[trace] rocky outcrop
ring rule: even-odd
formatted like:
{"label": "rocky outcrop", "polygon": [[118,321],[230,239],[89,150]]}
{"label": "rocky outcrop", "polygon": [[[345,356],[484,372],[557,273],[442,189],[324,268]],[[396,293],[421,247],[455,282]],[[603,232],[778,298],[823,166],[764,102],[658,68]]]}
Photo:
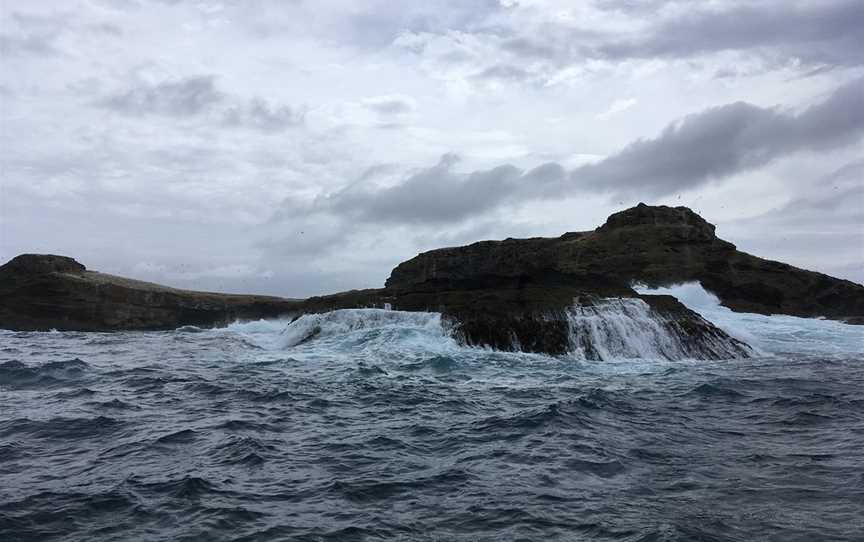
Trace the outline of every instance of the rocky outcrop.
{"label": "rocky outcrop", "polygon": [[766,260],[738,251],[733,244],[716,237],[714,227],[688,208],[641,205],[612,215],[605,224],[591,232],[567,233],[558,238],[513,239],[475,243],[467,246],[428,251],[397,266],[387,281],[387,289],[412,291],[419,289],[461,289],[491,281],[510,287],[544,284],[562,285],[590,292],[633,295],[630,286],[635,283],[657,286],[696,281],[719,297],[722,303],[734,311],[830,318],[853,321],[864,316],[864,286],[778,262]]}
{"label": "rocky outcrop", "polygon": [[732,244],[716,237],[714,227],[688,208],[640,205],[613,215],[595,231],[567,233],[557,238],[505,239],[425,252],[395,267],[383,289],[359,290],[301,300],[186,291],[89,271],[71,258],[47,255],[21,255],[0,268],[0,328],[27,330],[96,330],[169,329],[185,325],[216,326],[240,319],[256,319],[360,307],[389,307],[400,310],[440,312],[460,339],[466,344],[557,354],[578,350],[596,356],[601,346],[589,333],[580,335],[580,326],[603,334],[603,312],[619,307],[623,318],[646,318],[645,332],[671,337],[662,347],[687,357],[714,359],[747,356],[750,350],[669,296],[638,295],[631,286],[636,282],[652,286],[699,281],[732,310],[811,317],[821,316],[855,322],[864,320],[864,286],[742,253]]}
{"label": "rocky outcrop", "polygon": [[[629,299],[642,301],[666,335],[677,337],[679,356],[700,359],[725,359],[749,356],[751,351],[747,345],[731,337],[686,307],[673,297],[665,295],[640,295],[631,289],[573,287],[563,283],[506,281],[487,277],[488,282],[476,281],[445,284],[433,281],[408,287],[361,290],[308,299],[302,303],[302,312],[323,312],[348,308],[389,307],[395,310],[440,312],[454,334],[466,345],[489,347],[504,351],[516,350],[561,355],[589,345],[574,344],[574,315],[580,310],[603,305],[610,300]],[[599,325],[609,325],[601,321]]]}
{"label": "rocky outcrop", "polygon": [[219,326],[241,319],[275,318],[296,309],[297,301],[264,296],[233,295],[182,290],[91,271],[72,258],[52,255],[23,254],[0,266],[0,328],[19,330],[69,330],[96,331],[173,329],[184,325]]}

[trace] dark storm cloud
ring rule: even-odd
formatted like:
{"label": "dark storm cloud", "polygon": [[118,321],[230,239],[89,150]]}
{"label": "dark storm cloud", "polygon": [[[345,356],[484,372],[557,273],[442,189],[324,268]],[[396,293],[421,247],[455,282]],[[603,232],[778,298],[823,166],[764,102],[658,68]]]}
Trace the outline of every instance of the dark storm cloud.
{"label": "dark storm cloud", "polygon": [[797,115],[776,109],[764,108],[741,102],[709,109],[670,125],[655,139],[638,140],[603,161],[578,168],[571,173],[572,181],[582,189],[596,189],[618,194],[630,192],[660,196],[694,188],[707,182],[760,167],[781,156],[804,150],[812,151],[840,147],[853,142],[864,135],[864,79],[859,79],[836,90],[829,98]]}
{"label": "dark storm cloud", "polygon": [[[616,12],[617,16],[632,22],[631,30],[608,31],[551,21],[530,27],[512,21],[506,25],[478,27],[477,33],[497,44],[502,58],[480,75],[501,79],[544,82],[550,72],[595,59],[617,62],[631,60],[668,59],[687,59],[728,51],[741,52],[764,61],[766,67],[801,63],[809,75],[833,68],[864,66],[864,4],[861,0],[831,0],[808,2],[789,2],[785,0],[716,4],[654,0],[610,0],[595,3],[595,7]],[[719,76],[735,76],[740,71],[732,66],[720,69]]]}
{"label": "dark storm cloud", "polygon": [[385,188],[369,189],[361,181],[368,177],[365,173],[360,182],[350,185],[347,189],[316,201],[313,211],[333,213],[366,222],[395,223],[424,223],[435,224],[454,223],[524,198],[539,198],[546,192],[561,186],[568,176],[566,171],[560,164],[548,163],[526,172],[509,164],[464,174],[453,171],[460,158],[452,154],[443,156],[435,166],[415,172],[398,185]]}
{"label": "dark storm cloud", "polygon": [[224,95],[215,88],[214,75],[203,75],[162,82],[156,84],[140,82],[128,89],[108,97],[98,104],[104,107],[127,115],[158,115],[182,117],[195,115],[201,113],[222,100]]}
{"label": "dark storm cloud", "polygon": [[273,104],[259,97],[246,100],[219,90],[215,83],[216,76],[202,75],[154,83],[139,82],[136,86],[109,96],[96,104],[129,116],[158,115],[172,117],[189,117],[215,112],[214,122],[225,127],[250,129],[264,133],[280,132],[303,124],[306,112],[305,108],[297,108],[286,105]]}
{"label": "dark storm cloud", "polygon": [[702,53],[730,50],[764,49],[770,54],[785,58],[796,58],[809,63],[825,63],[837,65],[861,65],[864,61],[864,4],[859,0],[829,0],[804,4],[785,2],[766,2],[753,5],[745,4],[724,10],[714,8],[689,11],[654,25],[646,35],[629,41],[611,41],[599,46],[594,53],[606,58],[690,57]]}
{"label": "dark storm cloud", "polygon": [[458,159],[455,155],[445,155],[436,166],[414,173],[399,185],[382,189],[370,190],[355,185],[344,191],[318,201],[319,208],[365,221],[412,223],[433,223],[460,220],[474,213],[480,213],[497,206],[513,192],[521,173],[517,168],[507,165],[484,171],[476,171],[467,175],[460,175],[452,170]]}
{"label": "dark storm cloud", "polygon": [[797,114],[773,108],[763,108],[741,102],[709,109],[671,124],[655,138],[637,140],[618,152],[596,163],[582,166],[568,172],[560,164],[548,163],[526,172],[510,165],[464,174],[453,171],[458,158],[446,154],[437,165],[413,174],[400,184],[384,188],[366,188],[359,182],[342,191],[318,200],[314,209],[372,222],[429,223],[451,223],[493,210],[506,204],[535,199],[546,199],[588,192],[599,192],[616,196],[661,197],[696,188],[710,182],[763,166],[780,157],[800,151],[817,151],[847,146],[864,136],[864,82],[863,78],[839,88],[824,101]]}

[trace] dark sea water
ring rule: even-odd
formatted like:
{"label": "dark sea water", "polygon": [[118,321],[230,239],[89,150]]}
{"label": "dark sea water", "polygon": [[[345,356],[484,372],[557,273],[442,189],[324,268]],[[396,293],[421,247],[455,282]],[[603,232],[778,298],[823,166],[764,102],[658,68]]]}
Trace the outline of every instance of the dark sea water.
{"label": "dark sea water", "polygon": [[708,307],[705,314],[762,349],[757,359],[711,362],[626,359],[595,361],[462,349],[444,335],[434,315],[356,313],[326,328],[317,340],[288,348],[282,322],[241,323],[224,330],[102,334],[0,332],[0,540],[317,540],[613,540],[638,541],[695,540],[863,540],[864,526],[864,329],[831,322],[733,314]]}

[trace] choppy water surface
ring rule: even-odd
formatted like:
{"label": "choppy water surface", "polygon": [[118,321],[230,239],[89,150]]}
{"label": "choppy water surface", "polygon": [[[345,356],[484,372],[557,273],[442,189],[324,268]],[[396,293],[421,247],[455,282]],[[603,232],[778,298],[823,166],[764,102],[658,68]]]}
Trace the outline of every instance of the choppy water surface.
{"label": "choppy water surface", "polygon": [[243,323],[225,330],[103,334],[0,332],[0,540],[742,540],[862,540],[864,514],[864,329],[832,322],[732,314],[704,301],[704,295],[693,303],[705,315],[762,350],[758,359],[718,362],[627,360],[592,362],[459,348],[442,333],[435,315],[350,315],[317,323],[323,330],[316,339],[298,344],[284,322]]}

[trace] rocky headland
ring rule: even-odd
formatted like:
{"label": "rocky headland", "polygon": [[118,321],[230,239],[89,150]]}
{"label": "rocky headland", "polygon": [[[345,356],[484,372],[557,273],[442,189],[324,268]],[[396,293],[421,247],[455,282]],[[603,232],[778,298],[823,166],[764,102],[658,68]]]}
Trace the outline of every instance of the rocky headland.
{"label": "rocky headland", "polygon": [[562,354],[577,347],[590,351],[592,344],[574,345],[574,320],[617,299],[631,300],[626,310],[648,311],[657,323],[677,338],[677,347],[690,357],[710,359],[747,356],[749,349],[669,296],[639,295],[631,285],[659,286],[698,281],[733,311],[830,318],[859,324],[864,318],[864,285],[745,254],[715,235],[715,227],[688,208],[639,205],[611,216],[594,231],[566,233],[558,238],[505,239],[425,252],[396,266],[383,288],[352,291],[300,300],[263,296],[192,292],[90,271],[70,257],[24,254],[0,267],[0,328],[19,330],[69,330],[94,331],[171,329],[186,325],[219,326],[238,320],[297,316],[346,308],[372,307],[440,312],[463,343],[502,349]]}
{"label": "rocky headland", "polygon": [[238,320],[276,318],[289,312],[297,306],[297,301],[268,296],[224,294],[183,290],[88,270],[81,264],[68,256],[25,254],[14,258],[0,268],[0,328],[15,330],[113,331],[126,330],[167,330],[186,325],[203,326],[223,326]]}

